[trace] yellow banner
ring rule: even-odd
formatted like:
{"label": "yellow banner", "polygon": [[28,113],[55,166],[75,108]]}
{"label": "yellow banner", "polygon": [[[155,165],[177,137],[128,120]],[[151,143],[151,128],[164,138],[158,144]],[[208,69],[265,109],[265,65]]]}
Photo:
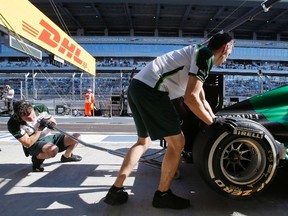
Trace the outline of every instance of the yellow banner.
{"label": "yellow banner", "polygon": [[11,31],[16,33],[22,37],[41,47],[51,53],[56,55],[80,69],[94,75],[96,70],[95,58],[91,55],[69,36],[40,11],[31,3],[27,0],[0,0],[0,24],[7,28]]}

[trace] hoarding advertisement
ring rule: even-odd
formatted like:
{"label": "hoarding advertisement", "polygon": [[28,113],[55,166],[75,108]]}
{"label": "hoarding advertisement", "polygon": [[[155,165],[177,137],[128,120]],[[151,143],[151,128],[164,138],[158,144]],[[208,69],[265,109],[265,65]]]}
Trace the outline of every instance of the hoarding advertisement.
{"label": "hoarding advertisement", "polygon": [[95,58],[91,55],[46,16],[31,3],[27,0],[8,0],[0,0],[0,15],[1,13],[0,25],[2,25],[10,31],[15,33],[28,40],[51,53],[63,59],[76,67],[89,73],[94,75],[96,69],[95,62]]}

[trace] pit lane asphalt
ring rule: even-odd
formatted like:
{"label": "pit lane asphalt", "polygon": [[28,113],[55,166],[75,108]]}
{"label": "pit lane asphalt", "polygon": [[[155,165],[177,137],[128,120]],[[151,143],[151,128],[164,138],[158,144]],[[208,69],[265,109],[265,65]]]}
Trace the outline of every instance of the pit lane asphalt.
{"label": "pit lane asphalt", "polygon": [[[132,117],[93,117],[89,118],[64,116],[56,117],[59,126],[69,132],[75,131],[83,132],[85,141],[92,143],[90,147],[79,145],[75,151],[83,157],[82,162],[64,163],[59,163],[61,154],[44,162],[45,169],[44,173],[31,173],[31,159],[25,157],[17,141],[0,141],[0,216],[7,216],[44,216],[48,215],[59,216],[67,215],[72,216],[90,216],[95,215],[116,216],[148,216],[192,215],[197,216],[266,216],[271,215],[280,216],[288,215],[288,167],[281,167],[270,187],[264,192],[252,197],[241,199],[233,199],[214,192],[200,177],[193,164],[188,164],[182,161],[179,168],[181,175],[179,179],[175,179],[172,184],[173,191],[177,194],[190,199],[192,207],[184,210],[154,209],[151,204],[153,194],[158,184],[160,172],[159,168],[152,167],[140,162],[127,180],[126,187],[129,194],[128,203],[120,206],[109,206],[104,203],[103,199],[116,176],[123,159],[112,154],[94,149],[93,145],[103,147],[122,152],[126,152],[135,140],[135,128]],[[0,116],[0,126],[1,134],[7,134],[6,123],[8,118]],[[132,138],[121,142],[116,141],[119,137],[114,134]],[[160,150],[160,146],[157,143],[151,146],[151,152]]]}

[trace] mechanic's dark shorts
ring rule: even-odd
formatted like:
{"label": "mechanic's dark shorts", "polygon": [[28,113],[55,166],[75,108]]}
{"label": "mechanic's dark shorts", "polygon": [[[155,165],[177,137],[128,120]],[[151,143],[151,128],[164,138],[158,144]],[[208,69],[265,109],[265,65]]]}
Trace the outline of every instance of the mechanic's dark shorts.
{"label": "mechanic's dark shorts", "polygon": [[40,139],[29,148],[27,149],[30,155],[35,156],[42,152],[42,149],[44,145],[48,143],[52,143],[56,145],[59,149],[59,152],[65,151],[68,148],[64,146],[64,135],[62,134],[55,134],[53,135],[49,135],[41,139]]}
{"label": "mechanic's dark shorts", "polygon": [[150,136],[151,140],[161,139],[164,137],[178,134],[181,132],[180,119],[174,107],[171,102],[167,92],[159,91],[149,86],[138,80],[133,79],[130,84],[128,90],[127,97],[132,113],[136,126],[138,137],[146,137]]}

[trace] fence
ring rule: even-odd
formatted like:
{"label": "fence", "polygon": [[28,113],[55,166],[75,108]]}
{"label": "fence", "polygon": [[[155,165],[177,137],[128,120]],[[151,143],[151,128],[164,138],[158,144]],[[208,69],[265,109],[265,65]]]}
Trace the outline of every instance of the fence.
{"label": "fence", "polygon": [[[56,106],[60,109],[67,105],[71,114],[73,110],[79,110],[80,114],[84,108],[84,100],[83,95],[89,87],[94,90],[96,102],[95,105],[102,110],[104,115],[118,115],[120,108],[119,96],[120,96],[122,90],[127,90],[129,83],[130,73],[126,72],[110,73],[97,73],[95,78],[91,75],[77,72],[73,73],[61,73],[39,74],[31,72],[32,73],[12,73],[0,74],[0,87],[9,84],[15,91],[15,99],[25,99],[36,102],[41,102],[45,101],[45,104],[48,104],[49,108],[55,112]],[[282,76],[265,76],[261,77],[257,75],[242,76],[236,75],[224,75],[224,105],[226,106],[230,104],[269,90],[288,83],[288,77]]]}

